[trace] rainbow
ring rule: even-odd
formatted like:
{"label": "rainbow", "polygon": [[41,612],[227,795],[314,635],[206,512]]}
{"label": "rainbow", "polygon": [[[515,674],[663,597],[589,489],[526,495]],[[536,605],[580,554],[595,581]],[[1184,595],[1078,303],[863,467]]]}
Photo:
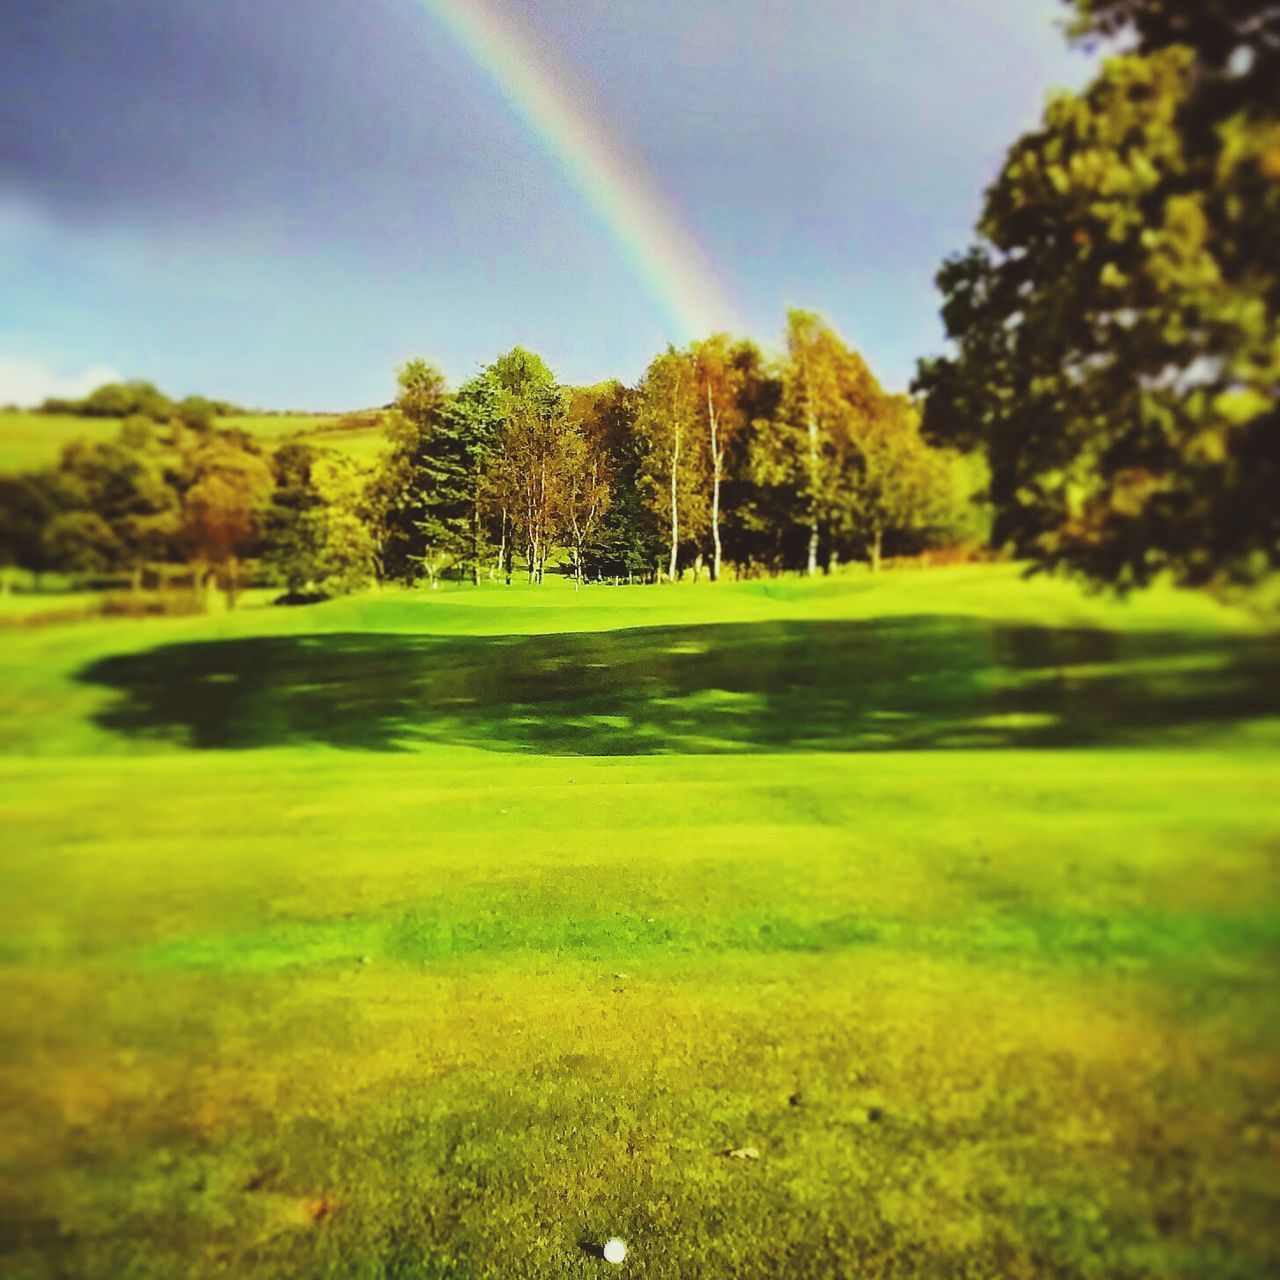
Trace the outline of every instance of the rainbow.
{"label": "rainbow", "polygon": [[501,13],[486,0],[421,0],[477,65],[495,81],[504,98],[549,153],[610,234],[624,260],[660,308],[677,343],[701,337],[720,330],[740,330],[733,307],[701,250],[626,143],[593,113],[589,95],[566,67],[555,65],[550,53],[508,13]]}

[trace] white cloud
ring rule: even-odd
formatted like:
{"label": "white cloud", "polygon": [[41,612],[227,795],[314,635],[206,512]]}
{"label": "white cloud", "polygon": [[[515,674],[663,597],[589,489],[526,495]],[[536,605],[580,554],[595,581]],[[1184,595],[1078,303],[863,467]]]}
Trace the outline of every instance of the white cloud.
{"label": "white cloud", "polygon": [[117,371],[103,364],[93,365],[73,373],[56,369],[36,359],[0,354],[0,405],[36,406],[49,397],[73,399],[83,397],[102,383],[123,380]]}

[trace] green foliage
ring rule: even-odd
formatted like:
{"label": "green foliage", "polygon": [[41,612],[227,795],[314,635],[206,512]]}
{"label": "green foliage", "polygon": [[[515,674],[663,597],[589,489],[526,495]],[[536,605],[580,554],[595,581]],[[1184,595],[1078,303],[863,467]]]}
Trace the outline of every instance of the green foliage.
{"label": "green foliage", "polygon": [[274,488],[274,478],[267,461],[244,441],[220,434],[202,440],[187,459],[192,481],[183,493],[181,536],[201,576],[215,569],[220,575],[229,606],[235,601],[240,589],[240,559],[253,551],[265,520]]}
{"label": "green foliage", "polygon": [[151,383],[139,380],[123,383],[102,384],[79,403],[49,405],[47,401],[45,406],[63,412],[68,408],[89,417],[126,417],[132,414],[139,414],[157,421],[164,421],[173,416],[175,405]]}
{"label": "green foliage", "polygon": [[666,576],[674,580],[680,571],[680,549],[683,544],[698,544],[709,528],[710,512],[707,490],[706,440],[699,426],[702,404],[697,367],[692,354],[670,347],[651,362],[639,386],[634,424],[640,447],[641,466],[638,477],[640,495],[667,536]]}
{"label": "green foliage", "polygon": [[118,537],[109,524],[98,513],[87,510],[70,510],[57,513],[45,527],[42,534],[44,560],[49,567],[71,575],[87,575],[102,574],[115,567],[123,557],[124,550]]}
{"label": "green foliage", "polygon": [[45,540],[45,530],[60,506],[52,478],[44,475],[0,476],[0,566],[21,568],[37,575],[52,567],[50,550]]}
{"label": "green foliage", "polygon": [[212,427],[218,414],[218,406],[202,396],[188,396],[174,407],[174,415],[185,425],[193,430],[206,431]]}
{"label": "green foliage", "polygon": [[1106,34],[1134,29],[1140,50],[1109,59],[1084,93],[1057,97],[1039,129],[1016,143],[988,196],[977,247],[946,264],[939,277],[948,332],[958,345],[957,356],[923,363],[918,385],[929,393],[928,430],[936,438],[983,443],[990,456],[997,537],[1049,568],[1060,566],[1118,586],[1142,585],[1166,569],[1184,583],[1256,579],[1280,562],[1280,520],[1273,497],[1280,480],[1276,386],[1280,384],[1280,327],[1276,263],[1280,261],[1280,119],[1274,94],[1274,12],[1256,5],[1082,2],[1085,29]]}
{"label": "green foliage", "polygon": [[382,576],[394,581],[413,582],[427,569],[437,569],[437,556],[450,553],[445,543],[449,524],[432,508],[441,499],[449,501],[453,494],[438,495],[432,477],[423,475],[429,464],[429,442],[436,431],[445,399],[444,377],[424,361],[414,359],[398,371],[399,394],[395,406],[383,421],[389,447],[371,490],[370,498],[377,526],[378,559]]}

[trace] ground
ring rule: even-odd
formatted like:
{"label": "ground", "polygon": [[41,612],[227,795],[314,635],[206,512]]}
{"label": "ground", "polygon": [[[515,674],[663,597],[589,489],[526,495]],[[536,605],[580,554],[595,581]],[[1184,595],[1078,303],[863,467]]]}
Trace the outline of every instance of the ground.
{"label": "ground", "polygon": [[303,609],[252,607],[216,617],[9,627],[0,657],[2,1091],[0,1273],[17,1277],[559,1277],[614,1272],[599,1250],[615,1234],[630,1248],[618,1274],[654,1277],[888,1276],[1261,1277],[1278,1273],[1280,1030],[1276,769],[1280,756],[1280,652],[1260,622],[1196,595],[1157,591],[1121,604],[1003,566],[717,586],[385,592]]}

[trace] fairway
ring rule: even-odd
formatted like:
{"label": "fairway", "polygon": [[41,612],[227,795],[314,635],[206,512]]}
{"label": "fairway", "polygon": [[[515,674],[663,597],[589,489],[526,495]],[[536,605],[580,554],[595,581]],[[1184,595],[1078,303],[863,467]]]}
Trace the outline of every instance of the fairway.
{"label": "fairway", "polygon": [[[1280,1134],[1279,876],[1280,647],[1247,612],[1160,588],[1123,603],[1003,565],[693,586],[394,589],[291,610],[261,603],[215,616],[6,628],[0,662],[2,1136],[0,1274],[17,1277],[774,1277],[1265,1277],[1277,1274]],[[619,1269],[600,1256],[611,1236],[628,1245]]]}

